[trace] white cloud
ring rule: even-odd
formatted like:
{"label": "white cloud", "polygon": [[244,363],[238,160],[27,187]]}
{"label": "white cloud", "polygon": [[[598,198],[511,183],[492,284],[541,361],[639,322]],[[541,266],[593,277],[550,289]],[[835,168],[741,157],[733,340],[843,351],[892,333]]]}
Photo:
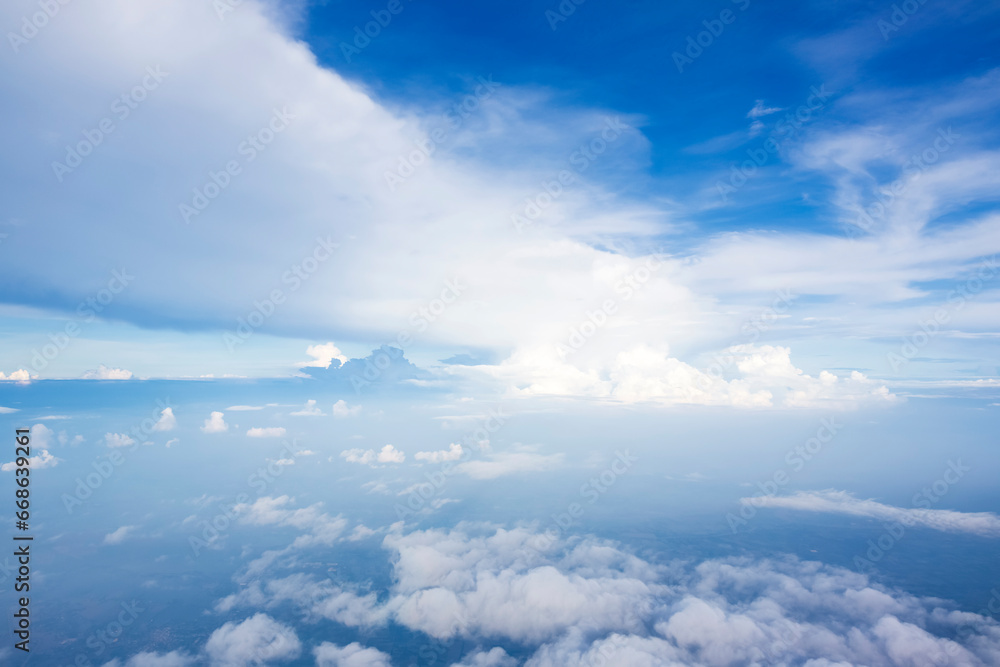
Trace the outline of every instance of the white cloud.
{"label": "white cloud", "polygon": [[461,445],[456,443],[451,443],[448,450],[435,451],[431,452],[418,452],[413,456],[417,460],[422,460],[431,463],[437,463],[447,461],[455,461],[461,459],[463,453],[463,449]]}
{"label": "white cloud", "polygon": [[114,448],[126,447],[136,444],[135,440],[126,434],[110,433],[106,433],[105,438],[106,446]]}
{"label": "white cloud", "polygon": [[501,647],[494,647],[487,651],[478,651],[464,658],[461,663],[457,663],[451,667],[517,667],[518,661],[510,656]]}
{"label": "white cloud", "polygon": [[317,407],[315,400],[310,399],[301,410],[290,413],[293,416],[323,416],[324,414],[321,409]]}
{"label": "white cloud", "polygon": [[516,473],[545,471],[559,467],[564,459],[564,454],[560,453],[545,455],[526,450],[522,451],[499,452],[490,454],[484,459],[463,462],[456,467],[456,471],[467,475],[475,479],[492,479],[502,476]]}
{"label": "white cloud", "polygon": [[[29,457],[28,459],[31,469],[34,470],[54,467],[62,460],[50,454],[47,449],[41,449],[41,454]],[[0,471],[8,472],[14,470],[18,467],[16,462],[9,462],[0,466]]]}
{"label": "white cloud", "polygon": [[205,651],[214,667],[241,667],[258,662],[273,662],[290,660],[297,657],[301,652],[301,643],[293,629],[261,612],[239,623],[228,622],[213,632],[206,643]]}
{"label": "white cloud", "polygon": [[354,406],[349,406],[342,398],[333,404],[332,413],[335,418],[342,418],[353,417],[360,413],[362,406],[358,405]]}
{"label": "white cloud", "polygon": [[283,427],[268,427],[264,428],[260,427],[253,427],[248,430],[246,434],[248,437],[265,438],[284,437],[286,433],[286,429]]}
{"label": "white cloud", "polygon": [[309,356],[313,358],[312,360],[303,364],[305,367],[316,367],[329,368],[333,360],[336,359],[342,364],[346,363],[349,359],[331,342],[309,346],[306,351]]}
{"label": "white cloud", "polygon": [[0,381],[15,381],[24,384],[29,383],[31,379],[38,376],[31,376],[27,370],[23,369],[19,369],[7,374],[0,372]]}
{"label": "white cloud", "polygon": [[132,372],[125,369],[107,367],[102,364],[95,370],[86,371],[82,376],[83,379],[112,380],[130,380],[133,376]]}
{"label": "white cloud", "polygon": [[118,658],[106,663],[101,667],[188,667],[196,663],[197,658],[177,651],[173,651],[163,654],[151,652],[142,652],[133,656],[123,664]]}
{"label": "white cloud", "polygon": [[165,448],[170,448],[175,444],[179,443],[179,439],[178,438],[174,438],[169,440],[165,443]]}
{"label": "white cloud", "polygon": [[202,432],[207,433],[218,433],[228,431],[229,426],[224,420],[224,412],[213,411],[210,416],[210,417],[205,420],[204,424],[201,428]]}
{"label": "white cloud", "polygon": [[253,411],[262,410],[264,406],[236,405],[234,406],[230,406],[225,409],[227,411]]}
{"label": "white cloud", "polygon": [[[995,664],[1000,652],[1000,624],[990,618],[960,611],[939,599],[916,597],[881,585],[856,572],[790,557],[762,561],[744,557],[665,565],[645,561],[608,542],[589,537],[568,540],[522,528],[504,529],[467,523],[455,530],[391,531],[383,541],[393,568],[391,585],[384,600],[372,592],[359,593],[304,573],[252,584],[219,604],[225,609],[292,602],[307,613],[359,628],[394,622],[445,642],[460,637],[480,645],[502,639],[531,649],[524,667],[644,665],[727,667],[746,664],[784,664],[817,667],[947,664],[980,667]],[[502,651],[481,649],[467,656],[459,665],[508,667],[514,663]]]}
{"label": "white cloud", "polygon": [[43,424],[41,423],[36,423],[30,430],[31,441],[35,446],[42,447],[46,447],[51,445],[54,432]]}
{"label": "white cloud", "polygon": [[0,414],[11,414],[19,411],[19,409],[0,406]]}
{"label": "white cloud", "polygon": [[177,423],[176,418],[173,413],[172,408],[168,407],[161,410],[161,417],[153,427],[153,431],[169,431],[174,429]]}
{"label": "white cloud", "polygon": [[782,108],[772,107],[766,107],[763,100],[757,99],[754,106],[747,114],[747,118],[755,119],[769,115],[783,110]]}
{"label": "white cloud", "polygon": [[340,456],[348,462],[369,465],[374,465],[378,463],[401,463],[405,461],[405,454],[397,449],[391,444],[387,444],[378,452],[371,450],[364,450],[356,448],[342,451]]}
{"label": "white cloud", "polygon": [[1000,516],[989,512],[961,512],[952,510],[920,508],[905,508],[882,504],[873,500],[862,500],[845,491],[828,490],[824,491],[801,491],[789,496],[763,496],[742,499],[744,503],[750,503],[757,507],[783,508],[807,511],[835,513],[866,517],[883,521],[896,521],[908,526],[919,526],[947,532],[965,532],[991,537],[1000,537]]}
{"label": "white cloud", "polygon": [[344,647],[328,642],[324,642],[313,650],[316,660],[316,667],[392,667],[391,656],[377,649],[364,647],[356,641]]}
{"label": "white cloud", "polygon": [[136,526],[130,526],[122,526],[111,533],[105,535],[103,543],[107,545],[116,545],[122,543],[128,536],[131,533],[136,529]]}

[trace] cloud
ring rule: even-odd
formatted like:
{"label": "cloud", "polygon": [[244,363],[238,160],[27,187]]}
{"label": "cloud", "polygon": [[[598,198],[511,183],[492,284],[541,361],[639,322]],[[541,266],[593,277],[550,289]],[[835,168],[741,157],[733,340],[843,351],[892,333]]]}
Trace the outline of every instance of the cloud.
{"label": "cloud", "polygon": [[316,401],[311,399],[310,399],[301,410],[290,413],[293,416],[322,416],[325,414],[316,405]]}
{"label": "cloud", "polygon": [[11,414],[19,411],[19,409],[0,406],[0,414]]}
{"label": "cloud", "polygon": [[175,444],[179,443],[179,439],[178,438],[174,438],[169,440],[165,443],[165,448],[170,448]]}
{"label": "cloud", "polygon": [[[41,449],[41,454],[29,457],[28,459],[31,469],[34,470],[54,467],[62,460],[51,455],[47,449]],[[14,470],[18,467],[16,461],[5,463],[0,467],[0,471],[8,472]]]}
{"label": "cloud", "polygon": [[115,659],[103,665],[102,667],[188,667],[196,663],[197,658],[178,651],[173,651],[163,654],[151,652],[142,652],[133,656],[123,663],[119,659]]}
{"label": "cloud", "polygon": [[24,384],[29,383],[32,378],[38,376],[31,376],[27,370],[23,369],[19,369],[12,372],[8,375],[0,371],[0,381],[15,381]]}
{"label": "cloud", "polygon": [[828,490],[824,491],[801,491],[789,496],[760,496],[752,498],[745,498],[741,501],[759,507],[767,507],[844,514],[867,517],[881,521],[895,521],[908,526],[918,526],[946,532],[970,533],[990,537],[1000,537],[1000,516],[989,512],[978,512],[972,513],[941,509],[905,508],[882,504],[873,500],[862,500],[845,491]]}
{"label": "cloud", "polygon": [[392,667],[391,658],[388,654],[373,648],[366,648],[356,641],[344,647],[328,642],[324,642],[315,648],[313,652],[316,658],[316,667]]}
{"label": "cloud", "polygon": [[422,460],[431,463],[438,463],[446,461],[455,461],[461,459],[463,453],[463,449],[461,445],[456,443],[451,443],[448,450],[435,451],[431,452],[418,452],[413,456],[417,460]]}
{"label": "cloud", "polygon": [[214,667],[241,667],[258,662],[284,661],[296,658],[301,652],[301,643],[293,629],[261,612],[239,623],[228,622],[213,632],[206,643],[205,651]]}
{"label": "cloud", "polygon": [[335,418],[344,418],[356,416],[361,411],[362,406],[358,405],[354,406],[349,406],[342,398],[333,404],[332,413]]}
{"label": "cloud", "polygon": [[456,471],[467,475],[475,479],[491,479],[510,474],[526,472],[537,472],[549,470],[559,467],[564,459],[564,454],[560,453],[545,455],[529,451],[514,451],[489,454],[486,459],[463,462],[456,467]]}
{"label": "cloud", "polygon": [[405,461],[405,454],[397,449],[391,444],[386,444],[378,453],[373,450],[352,449],[342,451],[340,456],[348,462],[369,465],[374,465],[377,463],[401,463]]}
{"label": "cloud", "polygon": [[249,429],[246,433],[247,437],[264,438],[284,437],[286,433],[286,429],[283,427],[268,427],[264,428],[260,427],[254,427]]}
{"label": "cloud", "polygon": [[111,533],[105,535],[103,543],[107,545],[116,545],[122,543],[127,537],[131,533],[136,529],[136,526],[122,526]]}
{"label": "cloud", "polygon": [[161,416],[157,423],[153,427],[153,431],[168,431],[173,430],[176,426],[177,422],[172,410],[172,408],[168,407],[161,410]]}
{"label": "cloud", "polygon": [[132,372],[124,369],[107,367],[102,364],[95,370],[86,371],[81,377],[85,379],[110,380],[130,380],[133,376]]}
{"label": "cloud", "polygon": [[230,406],[225,409],[227,411],[253,411],[262,410],[264,406],[236,405],[234,406]]}
{"label": "cloud", "polygon": [[135,444],[135,440],[126,434],[106,433],[105,437],[105,441],[108,447],[117,448],[130,446]]}
{"label": "cloud", "polygon": [[[531,651],[524,667],[647,665],[727,667],[738,664],[789,664],[830,667],[846,664],[892,667],[896,665],[953,664],[987,667],[1000,655],[1000,624],[990,618],[961,611],[939,599],[917,597],[880,585],[863,574],[791,557],[758,560],[738,557],[666,565],[644,561],[613,543],[590,537],[568,539],[522,527],[507,529],[469,523],[451,530],[390,531],[383,541],[392,567],[392,583],[384,596],[369,592],[360,594],[342,585],[301,573],[253,584],[225,601],[225,608],[293,603],[312,617],[324,617],[352,627],[382,626],[391,622],[442,641],[464,638],[475,644],[504,641],[522,645]],[[460,665],[506,667],[513,664],[503,651],[481,649],[467,656]]]}
{"label": "cloud", "polygon": [[202,432],[207,433],[219,433],[228,431],[229,426],[224,420],[224,413],[215,411],[211,413],[209,418],[205,420],[204,424],[201,428]]}
{"label": "cloud", "polygon": [[517,667],[518,661],[510,656],[501,647],[495,647],[487,651],[478,651],[465,657],[462,662],[454,665],[451,667]]}
{"label": "cloud", "polygon": [[307,355],[314,358],[312,361],[303,363],[303,367],[314,367],[329,368],[333,360],[339,361],[338,366],[346,363],[348,359],[331,341],[325,344],[309,346],[306,351]]}
{"label": "cloud", "polygon": [[769,115],[783,110],[783,108],[773,107],[766,107],[763,100],[757,99],[754,106],[747,114],[747,118],[751,119],[755,119]]}
{"label": "cloud", "polygon": [[51,445],[54,432],[43,424],[41,423],[36,423],[30,430],[31,442],[38,447],[46,447]]}

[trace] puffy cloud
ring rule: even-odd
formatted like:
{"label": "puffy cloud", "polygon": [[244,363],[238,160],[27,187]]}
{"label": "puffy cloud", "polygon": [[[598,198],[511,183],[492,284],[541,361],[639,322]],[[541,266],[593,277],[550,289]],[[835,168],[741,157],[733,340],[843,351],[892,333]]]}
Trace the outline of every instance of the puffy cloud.
{"label": "puffy cloud", "polygon": [[119,544],[125,540],[131,532],[132,533],[136,528],[136,526],[122,526],[111,533],[105,535],[103,543],[109,545],[114,545]]}
{"label": "puffy cloud", "polygon": [[438,463],[446,461],[455,461],[460,459],[463,454],[463,449],[461,445],[456,443],[451,443],[448,450],[435,451],[431,452],[418,452],[413,456],[417,460],[422,460],[431,463]]}
{"label": "puffy cloud", "polygon": [[323,416],[324,414],[321,409],[317,407],[317,402],[310,398],[300,411],[289,413],[293,416]]}
{"label": "puffy cloud", "polygon": [[374,648],[366,648],[356,641],[344,647],[328,642],[324,642],[313,650],[316,660],[316,667],[391,667],[391,656]]}
{"label": "puffy cloud", "polygon": [[342,418],[353,417],[360,413],[362,406],[358,405],[354,406],[349,406],[342,398],[333,404],[332,413],[335,418]]}
{"label": "puffy cloud", "polygon": [[46,447],[51,445],[54,432],[43,424],[39,423],[31,427],[30,433],[32,444],[39,447]]}
{"label": "puffy cloud", "polygon": [[[28,458],[29,463],[32,470],[54,467],[62,460],[54,456],[46,449],[41,449],[41,453],[37,455]],[[18,467],[16,461],[5,463],[0,467],[0,471],[8,472],[14,470]]]}
{"label": "puffy cloud", "polygon": [[205,651],[214,667],[243,667],[249,664],[283,661],[295,658],[301,653],[301,643],[293,629],[274,620],[266,614],[259,613],[239,623],[228,622],[213,632],[206,643]]}
{"label": "puffy cloud", "polygon": [[487,651],[478,651],[464,658],[461,663],[457,663],[451,667],[516,667],[518,661],[511,657],[501,647],[495,647]]}
{"label": "puffy cloud", "polygon": [[391,444],[386,444],[378,453],[373,450],[352,449],[342,451],[340,456],[348,462],[369,465],[374,465],[378,463],[401,463],[405,461],[405,454],[397,449]]}
{"label": "puffy cloud", "polygon": [[32,378],[38,376],[31,376],[27,370],[23,369],[19,369],[7,374],[0,372],[0,381],[14,381],[25,384],[30,382]]}
{"label": "puffy cloud", "polygon": [[[921,598],[883,587],[862,574],[793,557],[759,560],[743,557],[661,565],[644,561],[611,543],[591,538],[562,539],[523,528],[503,529],[465,524],[455,530],[391,531],[383,541],[393,568],[392,584],[383,600],[374,593],[359,594],[304,573],[253,585],[231,599],[240,604],[267,605],[292,602],[309,613],[352,626],[378,625],[391,621],[441,640],[463,637],[480,643],[501,638],[533,649],[524,667],[643,665],[726,667],[739,664],[791,664],[827,667],[860,664],[876,667],[931,664],[985,667],[1000,658],[1000,625],[994,619],[959,611],[939,599]],[[464,658],[460,666],[513,664],[501,650],[481,648]]]}
{"label": "puffy cloud", "polygon": [[228,431],[229,426],[224,420],[224,412],[213,411],[205,421],[201,429],[203,433],[219,433]]}
{"label": "puffy cloud", "polygon": [[108,433],[105,436],[105,440],[108,447],[117,448],[134,445],[136,441],[126,434]]}
{"label": "puffy cloud", "polygon": [[109,368],[102,364],[95,370],[90,370],[85,372],[81,378],[85,379],[110,380],[131,380],[133,376],[132,372],[125,369],[115,368]]}
{"label": "puffy cloud", "polygon": [[962,512],[944,509],[914,508],[904,508],[883,504],[873,500],[862,500],[845,491],[828,490],[824,491],[801,491],[789,496],[760,496],[753,498],[745,498],[741,501],[756,506],[845,514],[866,517],[882,521],[893,521],[909,526],[919,526],[947,532],[965,532],[991,537],[1000,537],[1000,516],[990,512]]}
{"label": "puffy cloud", "polygon": [[249,429],[246,433],[247,437],[262,438],[284,437],[286,433],[286,429],[283,427],[268,427],[264,428],[260,427],[254,427]]}
{"label": "puffy cloud", "polygon": [[337,360],[339,362],[338,366],[347,363],[348,359],[331,341],[327,343],[308,346],[306,351],[307,355],[313,358],[312,361],[301,364],[305,367],[314,367],[329,368],[333,360]]}
{"label": "puffy cloud", "polygon": [[153,431],[168,431],[172,430],[176,427],[177,421],[172,409],[173,408],[168,407],[161,410],[161,417],[153,427]]}

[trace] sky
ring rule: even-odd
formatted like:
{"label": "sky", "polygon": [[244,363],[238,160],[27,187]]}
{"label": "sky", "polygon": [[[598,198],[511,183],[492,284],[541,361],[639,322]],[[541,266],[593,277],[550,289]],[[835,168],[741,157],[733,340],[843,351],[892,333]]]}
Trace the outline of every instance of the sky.
{"label": "sky", "polygon": [[[422,0],[151,0],[147,3],[15,0],[0,7],[0,127],[0,419],[9,434],[30,429],[34,587],[31,653],[0,643],[4,663],[144,667],[268,665],[500,667],[558,665],[987,665],[1000,663],[1000,496],[997,492],[1000,304],[999,2],[606,2],[587,0],[464,3]],[[19,465],[12,451],[0,460],[2,485],[13,498]],[[11,565],[0,559],[4,605],[16,604]]]}

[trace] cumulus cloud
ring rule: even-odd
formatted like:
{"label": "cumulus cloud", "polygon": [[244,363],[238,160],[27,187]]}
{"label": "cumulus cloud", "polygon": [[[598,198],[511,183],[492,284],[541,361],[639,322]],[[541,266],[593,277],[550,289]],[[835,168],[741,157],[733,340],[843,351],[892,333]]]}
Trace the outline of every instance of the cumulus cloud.
{"label": "cumulus cloud", "polygon": [[41,423],[38,423],[31,427],[30,434],[33,445],[40,447],[46,447],[51,445],[54,431]]}
{"label": "cumulus cloud", "polygon": [[31,376],[27,370],[23,369],[19,369],[7,374],[0,372],[0,381],[13,381],[21,383],[28,383],[32,378],[38,376]]}
{"label": "cumulus cloud", "polygon": [[[32,470],[54,467],[62,460],[52,455],[47,449],[42,449],[40,454],[28,458],[29,463]],[[0,471],[8,472],[14,470],[18,467],[16,461],[5,463],[0,467]]]}
{"label": "cumulus cloud", "polygon": [[463,449],[461,445],[456,443],[451,443],[448,450],[435,451],[431,452],[418,452],[413,456],[417,460],[422,460],[431,463],[437,463],[447,461],[455,461],[460,459],[463,454]]}
{"label": "cumulus cloud", "polygon": [[876,501],[859,499],[847,491],[827,490],[823,491],[801,491],[789,496],[760,496],[753,498],[744,498],[742,502],[761,507],[782,508],[806,511],[835,513],[866,517],[882,521],[898,522],[908,526],[919,526],[947,532],[964,532],[990,537],[1000,537],[1000,516],[990,512],[961,512],[952,510],[923,508],[905,508],[883,504]]}
{"label": "cumulus cloud", "polygon": [[358,405],[354,406],[349,406],[342,398],[333,404],[332,413],[335,418],[342,418],[353,417],[360,413],[362,406]]}
{"label": "cumulus cloud", "polygon": [[306,352],[308,356],[313,357],[311,361],[303,363],[302,366],[307,367],[314,367],[329,368],[335,359],[339,362],[338,366],[347,363],[348,359],[337,347],[333,342],[322,344],[312,345],[307,348]]}
{"label": "cumulus cloud", "polygon": [[298,657],[301,652],[301,642],[293,629],[260,612],[240,623],[228,622],[214,631],[206,642],[205,651],[214,667],[242,667],[259,662],[273,662],[290,660]]}
{"label": "cumulus cloud", "polygon": [[380,463],[401,463],[405,461],[405,454],[397,449],[391,444],[387,444],[378,452],[371,450],[365,450],[356,448],[342,451],[340,456],[348,462],[369,465],[374,465]]}
{"label": "cumulus cloud", "polygon": [[316,660],[316,667],[392,667],[391,656],[377,649],[364,647],[356,641],[344,647],[328,642],[324,642],[313,650]]}
{"label": "cumulus cloud", "polygon": [[213,411],[205,421],[201,429],[203,433],[219,433],[228,431],[229,426],[224,420],[224,412]]}
{"label": "cumulus cloud", "polygon": [[114,545],[119,544],[125,540],[131,532],[132,533],[136,528],[136,526],[130,526],[122,526],[111,533],[105,535],[103,543],[107,545]]}
{"label": "cumulus cloud", "polygon": [[105,436],[105,441],[108,447],[115,448],[125,447],[133,445],[137,442],[127,434],[111,433],[107,433]]}
{"label": "cumulus cloud", "polygon": [[265,438],[284,437],[286,433],[286,429],[283,427],[254,427],[249,429],[246,434],[248,437],[261,438]]}
{"label": "cumulus cloud", "polygon": [[[743,557],[664,565],[647,562],[611,543],[590,537],[569,540],[521,527],[510,529],[465,524],[453,530],[391,531],[383,541],[394,573],[385,598],[300,574],[254,584],[227,599],[227,608],[292,602],[308,613],[357,628],[394,622],[444,641],[460,636],[481,644],[498,638],[531,648],[524,667],[647,665],[726,667],[739,664],[790,664],[820,667],[861,664],[877,667],[930,664],[987,667],[1000,659],[1000,625],[993,619],[958,610],[938,599],[917,597],[876,584],[864,574],[791,557],[761,560]],[[512,665],[508,655],[487,643],[461,661],[460,666]]]}
{"label": "cumulus cloud", "polygon": [[320,408],[318,408],[316,400],[309,399],[302,409],[295,412],[289,413],[293,416],[323,416],[324,414]]}
{"label": "cumulus cloud", "polygon": [[171,407],[162,409],[160,418],[153,427],[153,431],[169,431],[174,429],[177,423],[176,418]]}
{"label": "cumulus cloud", "polygon": [[86,371],[82,376],[83,379],[112,380],[127,380],[132,379],[133,375],[131,371],[119,368],[110,368],[102,364],[95,370]]}

